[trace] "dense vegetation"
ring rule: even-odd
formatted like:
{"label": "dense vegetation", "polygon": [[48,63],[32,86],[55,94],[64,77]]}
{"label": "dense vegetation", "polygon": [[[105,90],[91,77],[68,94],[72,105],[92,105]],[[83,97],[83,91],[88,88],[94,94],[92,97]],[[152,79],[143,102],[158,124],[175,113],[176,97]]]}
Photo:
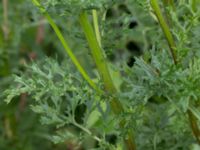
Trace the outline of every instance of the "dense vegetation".
{"label": "dense vegetation", "polygon": [[7,150],[87,150],[91,149],[110,150],[200,150],[200,43],[200,0],[181,0],[177,1],[169,0],[48,0],[44,1],[36,0],[2,0],[0,7],[0,32],[0,119],[0,150]]}

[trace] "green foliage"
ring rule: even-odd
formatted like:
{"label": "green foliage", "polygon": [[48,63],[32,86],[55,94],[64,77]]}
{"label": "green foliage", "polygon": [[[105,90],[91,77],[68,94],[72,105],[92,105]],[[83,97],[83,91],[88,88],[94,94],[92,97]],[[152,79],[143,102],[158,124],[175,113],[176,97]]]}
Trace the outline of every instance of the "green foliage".
{"label": "green foliage", "polygon": [[79,13],[84,10],[98,9],[105,8],[112,5],[112,4],[118,2],[116,1],[121,1],[119,0],[115,1],[111,0],[67,0],[69,1],[61,0],[49,0],[45,2],[43,2],[43,5],[47,8],[58,7],[58,8],[60,7],[64,9],[66,11],[73,13],[71,12],[76,13],[80,12]]}
{"label": "green foliage", "polygon": [[[37,132],[42,131],[41,136],[53,142],[60,149],[65,145],[73,144],[72,149],[115,149],[120,150],[124,149],[131,150],[139,149],[160,150],[199,150],[200,134],[200,55],[199,51],[200,47],[199,37],[200,33],[200,3],[195,0],[170,1],[146,0],[128,0],[124,1],[102,0],[54,0],[42,1],[32,0],[36,7],[29,2],[24,1],[22,8],[36,20],[31,24],[26,16],[18,34],[19,40],[13,35],[0,49],[2,72],[1,86],[4,90],[2,97],[13,108],[22,101],[21,95],[26,93],[29,107],[35,114],[27,112],[34,121],[33,126]],[[27,47],[37,52],[38,56],[37,60],[27,60],[24,65],[20,65],[11,59],[11,55],[16,58],[24,59],[19,52],[12,53],[8,50],[4,52],[4,48],[8,48],[13,45],[12,49]],[[31,39],[38,25],[39,11],[44,15],[46,36],[42,43],[34,43]],[[8,109],[3,117],[7,120],[13,120],[14,112]],[[9,135],[10,129],[13,133],[14,128],[0,127],[0,131],[8,128],[5,134]],[[34,114],[38,115],[42,126],[38,125]],[[43,146],[49,148],[51,144],[47,140]],[[45,24],[49,23],[56,34],[52,34],[52,29]],[[0,145],[5,142],[5,138],[0,139]],[[16,134],[22,128],[20,123],[20,128],[15,129]],[[27,134],[28,138],[34,136],[33,134]],[[66,49],[67,55],[61,50]],[[24,33],[28,38],[22,38]],[[5,35],[0,35],[2,37],[1,44]],[[29,44],[21,44],[25,41]],[[2,108],[8,107],[2,104]],[[13,23],[16,27],[20,25]],[[29,6],[30,10],[25,9]],[[19,141],[16,145],[21,144]]]}
{"label": "green foliage", "polygon": [[[19,87],[16,89],[6,90],[4,94],[9,95],[5,100],[8,103],[15,97],[20,93],[29,93],[35,101],[31,106],[31,109],[36,113],[41,114],[40,120],[43,125],[55,126],[57,134],[51,138],[54,143],[64,142],[69,139],[74,138],[79,141],[85,133],[90,136],[95,140],[101,143],[105,143],[103,136],[108,132],[112,131],[113,126],[111,118],[105,117],[109,120],[106,122],[98,122],[98,129],[92,126],[97,123],[100,114],[109,113],[110,111],[105,108],[107,98],[100,95],[93,90],[89,87],[81,76],[77,72],[73,72],[74,68],[69,65],[69,62],[63,62],[61,66],[54,60],[50,59],[47,59],[38,64],[34,64],[28,67],[26,72],[21,76],[14,76],[14,83],[15,81],[14,87]],[[80,133],[81,138],[76,139],[76,135],[73,130],[71,132],[69,128],[76,128],[83,131],[83,133]],[[102,138],[101,139],[92,134],[92,132],[87,128],[92,127],[98,131]],[[107,126],[107,129],[103,129],[106,123],[111,124],[112,127]],[[82,107],[83,114],[77,114],[77,110],[79,112]],[[99,101],[104,98],[104,101]],[[102,128],[101,133],[99,128]],[[100,112],[96,111],[97,108]]]}

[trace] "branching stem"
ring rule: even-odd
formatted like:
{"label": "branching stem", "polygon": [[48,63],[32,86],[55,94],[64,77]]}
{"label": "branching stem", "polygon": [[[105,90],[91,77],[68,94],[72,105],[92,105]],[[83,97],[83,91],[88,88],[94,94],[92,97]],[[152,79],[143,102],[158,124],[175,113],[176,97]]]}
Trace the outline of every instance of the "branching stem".
{"label": "branching stem", "polygon": [[[65,50],[68,54],[72,61],[75,65],[79,71],[85,79],[89,84],[92,87],[98,92],[101,93],[103,93],[90,78],[78,61],[76,57],[73,53],[71,49],[69,48],[68,44],[65,40],[64,37],[55,23],[51,17],[37,0],[32,0],[32,1],[40,10],[44,15],[51,26],[55,32],[57,36],[62,44]],[[98,66],[103,70],[102,74],[104,78],[104,83],[106,83],[106,88],[109,92],[114,93],[116,92],[116,90],[113,84],[109,73],[107,77],[108,70],[107,65],[103,63],[101,66],[102,61],[102,59],[104,63],[104,58],[100,48],[98,44],[97,40],[93,32],[91,25],[89,23],[89,29],[91,32],[92,33],[92,37],[91,38],[89,34],[89,39],[93,41],[94,39],[94,44],[93,46],[92,42],[90,46],[97,48],[98,52],[96,55],[96,52],[93,54],[98,57],[96,61],[100,63],[97,64],[101,64]],[[117,114],[121,113],[123,110],[123,108],[120,103],[113,98],[112,102],[111,100],[111,105],[113,109],[114,107],[113,111]],[[135,146],[133,138],[133,134],[129,134],[132,132],[129,132],[128,137],[125,141],[127,144],[128,150],[135,150]],[[88,23],[86,18],[82,23]],[[92,134],[87,130],[83,130],[85,131],[90,134]],[[120,124],[123,125],[125,124],[124,121]],[[87,18],[85,13],[85,15],[83,15],[83,17],[85,16]],[[84,26],[87,28],[88,26]],[[97,55],[99,54],[100,54],[99,56]],[[95,140],[100,140],[98,139],[97,139]],[[100,55],[100,59],[99,58],[99,57]]]}
{"label": "branching stem", "polygon": [[65,39],[60,30],[51,17],[37,0],[32,0],[32,1],[40,10],[44,15],[51,26],[55,32],[57,36],[62,44],[65,50],[68,54],[74,64],[78,70],[82,75],[87,82],[88,82],[90,86],[96,90],[97,92],[102,93],[102,92],[93,81],[86,72],[79,62],[76,57],[73,53]]}
{"label": "branching stem", "polygon": [[96,141],[101,142],[101,139],[99,137],[92,135],[92,132],[88,129],[82,126],[74,121],[73,124],[73,125],[77,127],[92,137],[96,140]]}
{"label": "branching stem", "polygon": [[[151,0],[151,5],[155,13],[160,24],[163,31],[168,42],[168,43],[171,53],[172,56],[175,64],[177,64],[176,56],[174,51],[175,51],[176,46],[172,35],[168,26],[163,16],[162,15],[161,10],[160,8],[157,0]],[[192,130],[192,131],[194,135],[197,140],[197,141],[200,145],[200,130],[198,126],[197,120],[193,113],[189,110],[187,112],[189,120]],[[174,5],[173,1],[171,0],[165,0],[165,2],[169,4],[173,7]],[[195,0],[191,2],[193,2],[193,9],[195,9],[194,6],[195,8],[194,3],[196,2]]]}

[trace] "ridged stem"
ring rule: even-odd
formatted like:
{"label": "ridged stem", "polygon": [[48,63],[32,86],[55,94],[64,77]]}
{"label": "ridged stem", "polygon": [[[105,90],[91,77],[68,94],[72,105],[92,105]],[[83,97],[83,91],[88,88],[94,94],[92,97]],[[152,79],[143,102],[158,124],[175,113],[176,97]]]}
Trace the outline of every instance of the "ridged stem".
{"label": "ridged stem", "polygon": [[177,64],[177,59],[175,53],[176,46],[174,40],[174,39],[170,31],[169,27],[166,22],[163,15],[162,14],[159,4],[157,0],[150,0],[151,5],[154,12],[156,16],[163,31],[169,46],[170,52],[172,56],[174,63]]}
{"label": "ridged stem", "polygon": [[[107,93],[112,95],[113,97],[110,102],[113,112],[117,115],[119,115],[124,112],[122,105],[118,99],[114,96],[117,94],[117,91],[112,80],[107,64],[105,57],[104,59],[104,54],[102,49],[99,44],[94,32],[91,24],[90,23],[86,12],[82,12],[79,17],[79,20],[81,25],[84,32],[90,48],[91,50],[92,55],[96,65],[99,73],[104,83],[105,89],[105,90]],[[135,145],[133,132],[130,130],[129,132],[128,130],[127,138],[125,137],[124,139],[126,146],[128,150],[136,150],[136,146]],[[120,128],[124,128],[127,121],[123,120],[119,123]]]}
{"label": "ridged stem", "polygon": [[91,25],[88,19],[86,12],[84,12],[80,14],[79,20],[86,37],[87,40],[93,57],[98,70],[102,78],[105,85],[105,87],[108,91],[108,92],[112,93],[116,93],[116,89],[114,85],[113,86],[113,82],[109,72],[107,64],[105,60],[104,55],[102,51],[101,47],[100,47],[95,34]]}
{"label": "ridged stem", "polygon": [[93,22],[95,32],[97,40],[101,48],[101,35],[99,29],[98,17],[97,10],[93,9],[95,10],[92,10]]}
{"label": "ridged stem", "polygon": [[196,139],[199,145],[200,143],[200,130],[198,125],[197,118],[192,111],[192,109],[190,109],[187,111],[188,117],[190,124],[193,134]]}

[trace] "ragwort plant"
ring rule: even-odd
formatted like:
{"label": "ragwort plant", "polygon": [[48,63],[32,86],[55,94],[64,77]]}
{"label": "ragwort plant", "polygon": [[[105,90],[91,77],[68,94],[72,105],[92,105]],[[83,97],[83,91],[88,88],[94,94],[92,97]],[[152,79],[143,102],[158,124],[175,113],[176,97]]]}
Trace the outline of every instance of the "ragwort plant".
{"label": "ragwort plant", "polygon": [[[7,97],[5,101],[9,103],[13,98],[21,93],[28,93],[35,100],[31,106],[32,110],[40,115],[42,124],[50,126],[56,127],[56,134],[51,136],[51,140],[55,143],[65,142],[67,140],[72,139],[81,145],[87,138],[91,138],[99,144],[92,149],[125,149],[129,150],[144,149],[162,150],[165,149],[175,150],[180,149],[199,149],[200,139],[200,134],[199,123],[200,119],[199,104],[200,92],[199,88],[200,82],[200,58],[199,54],[200,44],[199,38],[200,30],[200,3],[195,0],[170,1],[146,0],[109,1],[101,0],[73,0],[65,1],[49,0],[45,2],[41,2],[37,0],[32,0],[33,4],[39,9],[53,29],[68,55],[71,61],[64,61],[61,65],[55,60],[47,58],[42,62],[27,66],[27,71],[20,76],[14,76],[15,86],[5,91]],[[112,35],[112,23],[109,25],[108,11],[111,11],[111,8],[124,3],[127,5],[125,19],[130,19],[130,14],[135,12],[137,15],[137,21],[141,27],[136,31],[140,35],[143,54],[139,57],[134,57],[132,67],[128,67],[124,62],[119,65],[120,60],[112,64],[107,60],[108,54],[105,47],[112,47],[117,41],[124,40],[118,36],[116,37]],[[89,53],[96,67],[97,72],[93,73],[88,73],[72,50],[55,21],[50,15],[62,16],[64,20],[71,17],[75,19],[71,29],[73,33],[73,27],[79,27],[78,31],[84,33],[74,39],[76,44],[83,44],[83,49],[86,44],[78,41],[83,39],[84,35],[88,45]],[[114,143],[108,140],[108,135],[115,135]],[[128,34],[126,30],[117,34]],[[80,136],[76,137],[76,131],[80,132]],[[81,109],[82,114],[77,112]],[[103,39],[109,39],[109,42]],[[111,53],[116,54],[112,50]]]}

